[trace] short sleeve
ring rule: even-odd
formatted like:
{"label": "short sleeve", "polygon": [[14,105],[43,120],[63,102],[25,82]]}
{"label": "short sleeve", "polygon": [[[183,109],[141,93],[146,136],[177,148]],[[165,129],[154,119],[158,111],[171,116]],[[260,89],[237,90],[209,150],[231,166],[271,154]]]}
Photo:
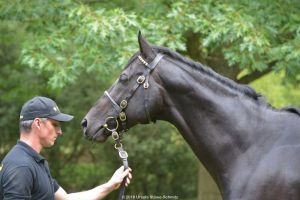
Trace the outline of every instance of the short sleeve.
{"label": "short sleeve", "polygon": [[52,179],[52,181],[54,189],[54,193],[58,190],[60,186],[59,186],[58,182],[54,179]]}
{"label": "short sleeve", "polygon": [[3,188],[3,195],[4,199],[2,200],[21,200],[19,199],[26,200],[30,200],[31,198],[31,192],[33,185],[33,177],[31,172],[29,168],[24,166],[21,167],[17,167],[11,170],[7,171],[7,173],[3,174],[2,186]]}

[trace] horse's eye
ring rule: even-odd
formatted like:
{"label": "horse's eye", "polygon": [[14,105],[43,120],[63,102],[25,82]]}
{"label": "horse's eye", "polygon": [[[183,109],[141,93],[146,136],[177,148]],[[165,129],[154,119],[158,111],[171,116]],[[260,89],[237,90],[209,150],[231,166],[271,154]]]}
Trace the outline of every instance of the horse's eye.
{"label": "horse's eye", "polygon": [[121,74],[119,78],[120,81],[123,82],[127,82],[128,80],[128,76],[125,74]]}

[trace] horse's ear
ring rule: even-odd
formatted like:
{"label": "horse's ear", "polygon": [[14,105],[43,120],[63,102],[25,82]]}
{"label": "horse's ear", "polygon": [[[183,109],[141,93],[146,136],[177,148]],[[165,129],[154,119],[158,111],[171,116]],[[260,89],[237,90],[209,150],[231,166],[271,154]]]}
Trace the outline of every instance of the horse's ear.
{"label": "horse's ear", "polygon": [[152,48],[151,46],[142,35],[140,30],[138,33],[138,38],[139,46],[141,54],[141,55],[144,59],[148,61],[152,61],[155,57],[155,52]]}

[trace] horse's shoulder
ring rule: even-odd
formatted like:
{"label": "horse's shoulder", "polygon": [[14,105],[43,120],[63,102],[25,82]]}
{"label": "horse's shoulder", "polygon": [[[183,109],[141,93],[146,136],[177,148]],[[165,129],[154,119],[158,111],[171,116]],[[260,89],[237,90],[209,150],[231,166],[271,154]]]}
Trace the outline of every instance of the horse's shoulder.
{"label": "horse's shoulder", "polygon": [[300,108],[290,107],[284,107],[286,108],[282,108],[282,110],[290,112],[295,114],[299,116],[300,118]]}

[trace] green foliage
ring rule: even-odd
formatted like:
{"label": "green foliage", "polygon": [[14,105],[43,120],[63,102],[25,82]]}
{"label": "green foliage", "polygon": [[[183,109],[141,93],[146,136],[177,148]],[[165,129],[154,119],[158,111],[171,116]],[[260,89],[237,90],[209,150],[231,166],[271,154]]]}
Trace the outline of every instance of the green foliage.
{"label": "green foliage", "polygon": [[[82,70],[93,71],[98,70],[105,78],[110,72],[110,68],[114,68],[118,62],[110,62],[124,55],[128,55],[123,48],[116,48],[121,41],[115,38],[120,35],[122,41],[126,33],[123,25],[134,25],[134,15],[130,16],[126,15],[119,9],[107,11],[103,9],[93,12],[87,7],[82,5],[72,9],[68,8],[63,12],[68,13],[62,20],[69,22],[57,26],[55,31],[45,37],[42,37],[39,41],[34,44],[30,44],[23,52],[23,63],[44,72],[48,72],[50,75],[49,83],[54,87],[63,87],[65,83],[72,82],[81,74]],[[125,37],[128,39],[123,43],[130,41],[131,37]],[[105,66],[100,69],[99,65]],[[98,49],[102,50],[100,54]]]}
{"label": "green foliage", "polygon": [[[300,53],[299,38],[300,7],[298,1],[250,1],[246,0],[240,1],[191,1],[187,0],[178,2],[173,4],[173,8],[167,17],[172,17],[178,26],[176,30],[181,32],[183,28],[190,29],[201,34],[200,38],[204,50],[209,51],[213,51],[221,47],[225,57],[230,65],[238,64],[241,69],[246,68],[251,72],[255,70],[261,71],[267,68],[270,62],[276,62],[275,66],[276,70],[284,70],[299,74]],[[299,77],[291,76],[290,73],[286,75],[293,80]]]}
{"label": "green foliage", "polygon": [[300,99],[299,86],[295,86],[288,82],[285,82],[283,78],[284,77],[283,73],[272,73],[258,80],[253,82],[251,85],[260,93],[265,95],[269,103],[273,106],[277,108],[280,108],[289,106],[300,107]]}
{"label": "green foliage", "polygon": [[131,167],[140,173],[136,173],[133,182],[135,186],[128,189],[129,194],[138,194],[143,195],[147,194],[168,195],[176,195],[182,198],[192,198],[196,196],[197,176],[198,162],[196,157],[190,148],[175,128],[164,122],[159,122],[159,124],[146,125],[135,127],[125,138],[124,143],[130,154]]}
{"label": "green foliage", "polygon": [[31,71],[19,64],[22,45],[21,45],[24,40],[25,35],[24,30],[15,23],[7,21],[0,23],[0,95],[0,128],[1,126],[0,154],[5,153],[15,142],[18,135],[18,122],[20,109],[23,103],[31,97],[38,94],[48,94],[45,92],[47,86],[42,84],[44,80],[43,77],[36,76],[33,71]]}
{"label": "green foliage", "polygon": [[[154,44],[168,47],[196,60],[216,67],[225,66],[225,72],[233,70],[232,79],[239,80],[246,76],[270,70],[278,73],[268,75],[253,83],[254,87],[268,97],[269,102],[278,108],[290,104],[300,106],[299,86],[295,85],[300,82],[300,14],[300,5],[297,0],[258,1],[242,0],[221,1],[217,0],[159,0],[155,1],[139,0],[126,1],[118,0],[91,1],[87,0],[76,1],[68,0],[12,0],[0,2],[0,126],[1,130],[0,151],[1,159],[18,138],[18,120],[20,108],[25,101],[35,95],[44,95],[55,99],[62,110],[74,114],[75,118],[72,122],[63,126],[64,134],[54,148],[42,152],[49,160],[53,175],[67,191],[76,191],[90,188],[109,179],[113,172],[120,164],[111,140],[101,145],[84,140],[79,122],[95,101],[116,78],[133,53],[138,51],[137,34],[139,28],[147,39]],[[196,196],[197,172],[198,162],[190,149],[174,128],[164,123],[154,125],[138,126],[131,130],[129,135],[125,136],[124,144],[129,154],[129,160],[134,172],[133,184],[128,189],[128,194],[174,194],[183,199],[191,199]],[[111,194],[107,199],[115,199],[117,194]],[[260,76],[255,76],[250,81],[256,80]],[[190,43],[195,44],[191,49]],[[190,42],[190,35],[194,36]]]}
{"label": "green foliage", "polygon": [[98,73],[108,80],[111,70],[118,70],[124,66],[132,53],[137,51],[136,33],[140,28],[152,42],[159,45],[164,45],[170,48],[187,54],[186,49],[187,32],[199,34],[201,56],[207,59],[216,51],[221,51],[229,66],[238,65],[240,69],[248,69],[248,74],[257,71],[263,71],[271,67],[278,71],[284,70],[287,78],[294,81],[299,80],[299,76],[292,76],[299,73],[300,43],[299,15],[300,7],[297,0],[285,1],[281,0],[274,2],[270,0],[258,1],[243,0],[239,1],[215,1],[207,0],[199,1],[191,0],[177,1],[165,0],[151,2],[145,1],[134,1],[125,4],[121,1],[107,1],[97,2],[83,1],[79,2],[66,0],[62,1],[32,1],[28,0],[22,1],[15,0],[11,1],[2,1],[0,5],[0,18],[4,20],[13,21],[26,29],[28,33],[28,40],[24,41],[24,45],[21,58],[23,63],[42,73],[47,73],[50,86],[54,88],[62,88],[68,83],[76,81],[83,71],[90,71]]}

